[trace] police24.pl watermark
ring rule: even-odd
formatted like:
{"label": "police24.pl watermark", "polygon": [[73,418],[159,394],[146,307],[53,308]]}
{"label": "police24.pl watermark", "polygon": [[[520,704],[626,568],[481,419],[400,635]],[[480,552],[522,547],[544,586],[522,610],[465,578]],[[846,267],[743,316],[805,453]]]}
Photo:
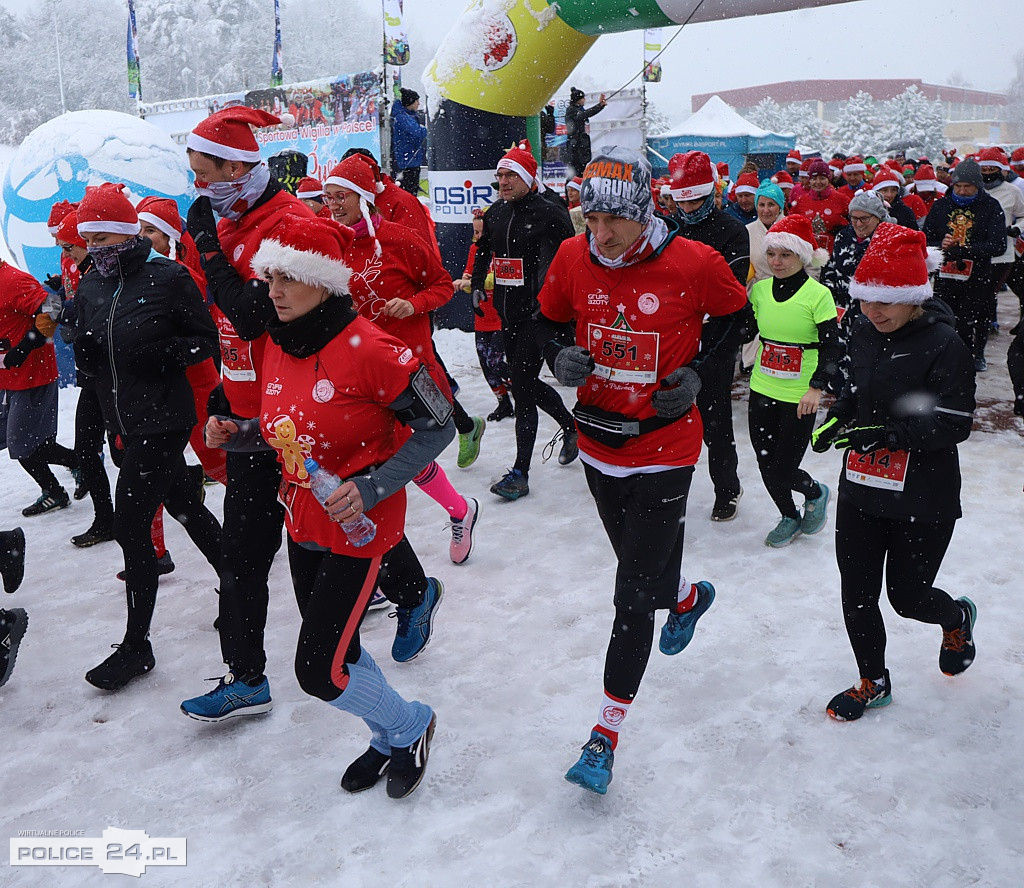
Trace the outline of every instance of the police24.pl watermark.
{"label": "police24.pl watermark", "polygon": [[186,866],[186,840],[182,838],[151,838],[144,830],[128,830],[107,827],[101,837],[84,837],[83,831],[63,830],[50,830],[20,831],[19,837],[10,839],[10,862],[12,866],[96,866],[105,872],[141,877],[149,866]]}

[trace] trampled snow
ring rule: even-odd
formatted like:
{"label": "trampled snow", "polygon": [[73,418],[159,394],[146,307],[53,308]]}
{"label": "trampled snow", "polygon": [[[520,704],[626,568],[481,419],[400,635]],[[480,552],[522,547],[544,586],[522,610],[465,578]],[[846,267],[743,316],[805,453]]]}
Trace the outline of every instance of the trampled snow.
{"label": "trampled snow", "polygon": [[[977,432],[961,447],[965,510],[938,580],[953,595],[969,594],[978,604],[977,661],[962,677],[948,679],[937,670],[940,629],[900,620],[885,603],[894,704],[847,725],[828,720],[824,704],[857,678],[841,615],[830,518],[825,532],[774,552],[761,542],[777,518],[760,482],[746,431],[745,401],[734,402],[744,496],[734,523],[711,524],[712,492],[702,458],[688,507],[684,568],[689,579],[712,579],[719,594],[688,649],[673,659],[654,651],[641,691],[623,728],[609,794],[599,798],[563,781],[598,713],[604,652],[612,618],[613,557],[585,486],[581,465],[540,464],[540,447],[556,429],[543,413],[529,497],[515,503],[500,502],[487,489],[514,459],[512,420],[489,425],[477,464],[457,470],[453,446],[440,459],[456,486],[482,503],[477,550],[462,568],[449,563],[447,521],[439,506],[411,489],[408,533],[426,568],[447,585],[431,645],[413,662],[399,666],[388,657],[396,623],[380,611],[367,616],[361,637],[399,691],[435,707],[439,723],[426,777],[414,796],[396,803],[380,788],[352,797],[338,787],[342,771],[368,744],[363,723],[301,693],[291,670],[299,621],[283,553],[274,566],[267,642],[274,709],[269,715],[219,726],[190,721],[177,710],[181,700],[213,687],[202,679],[223,673],[216,632],[216,578],[173,519],[165,522],[176,571],[162,580],[152,635],[156,670],[114,695],[96,691],[82,679],[122,637],[125,607],[117,544],[76,551],[67,541],[93,518],[88,500],[34,520],[19,516],[37,490],[20,466],[0,458],[0,527],[25,526],[29,562],[23,587],[0,605],[26,607],[31,620],[11,682],[0,692],[3,716],[2,831],[9,838],[24,830],[76,830],[98,838],[109,825],[187,839],[187,867],[148,867],[144,886],[255,886],[621,888],[757,886],[1011,886],[1020,884],[1024,715],[1018,701],[1024,674],[1020,611],[1021,439],[1015,431]],[[462,401],[474,415],[494,408],[467,334],[447,330],[437,335],[440,351],[463,386]],[[130,883],[92,867],[0,869],[3,886],[90,886]],[[1004,336],[993,339],[983,391],[1005,393]],[[838,477],[839,455],[808,455],[803,465],[830,484]],[[75,392],[62,393],[60,440],[72,443]],[[223,492],[211,486],[207,501],[219,515]]]}

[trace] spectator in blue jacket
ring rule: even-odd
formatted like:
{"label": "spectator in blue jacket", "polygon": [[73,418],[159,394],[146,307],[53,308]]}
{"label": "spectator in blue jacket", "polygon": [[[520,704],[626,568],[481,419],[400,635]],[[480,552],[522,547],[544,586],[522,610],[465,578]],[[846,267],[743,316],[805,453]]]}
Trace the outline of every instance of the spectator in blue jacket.
{"label": "spectator in blue jacket", "polygon": [[427,128],[420,123],[416,113],[419,108],[420,100],[419,93],[403,87],[400,92],[400,104],[396,103],[392,107],[392,151],[394,175],[395,181],[404,189],[415,196],[419,192],[420,170],[424,161],[425,140],[427,135]]}

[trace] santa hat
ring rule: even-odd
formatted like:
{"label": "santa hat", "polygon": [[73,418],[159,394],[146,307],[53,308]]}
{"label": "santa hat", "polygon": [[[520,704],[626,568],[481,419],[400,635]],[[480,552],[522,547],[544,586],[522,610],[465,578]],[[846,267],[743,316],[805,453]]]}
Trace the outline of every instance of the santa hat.
{"label": "santa hat", "polygon": [[301,200],[322,198],[323,194],[323,187],[319,180],[312,177],[304,177],[298,184],[296,188],[296,196]]}
{"label": "santa hat", "polygon": [[814,159],[810,158],[802,161],[800,167],[798,174],[800,179],[805,179],[809,177],[810,173],[809,171]]}
{"label": "santa hat", "polygon": [[681,154],[673,155],[669,162],[671,185],[670,195],[676,202],[700,199],[712,193],[719,178],[717,168],[712,164],[709,156],[703,152],[694,150]]}
{"label": "santa hat", "polygon": [[843,171],[842,162],[843,161],[834,159],[828,164],[828,168],[831,174],[831,178],[835,178],[841,175]]}
{"label": "santa hat", "polygon": [[335,294],[347,294],[351,270],[344,262],[344,256],[354,240],[352,230],[331,220],[285,214],[262,241],[251,261],[252,271],[264,280],[271,271],[281,272],[309,286],[322,287]]}
{"label": "santa hat", "polygon": [[225,160],[258,163],[261,159],[253,129],[281,124],[283,119],[261,110],[244,106],[232,106],[213,113],[198,124],[186,138],[187,148]]}
{"label": "santa hat", "polygon": [[176,249],[176,245],[181,239],[184,228],[177,205],[172,199],[156,196],[149,196],[140,201],[136,208],[140,223],[148,223],[166,235],[170,242],[170,250],[169,254],[173,259]]}
{"label": "santa hat", "polygon": [[536,187],[538,191],[546,190],[541,180],[537,177],[538,165],[533,153],[529,140],[523,139],[516,145],[509,149],[496,165],[496,169],[506,169],[518,174],[529,187]]}
{"label": "santa hat", "polygon": [[793,162],[798,163],[802,163],[802,157],[800,151],[794,148],[789,151],[786,158],[787,163]]}
{"label": "santa hat", "polygon": [[51,235],[56,235],[61,222],[77,205],[65,200],[63,200],[52,205],[48,220],[48,230]]}
{"label": "santa hat", "polygon": [[980,151],[977,155],[976,160],[980,166],[993,166],[997,167],[1003,171],[1009,171],[1009,162],[1005,153],[999,147],[988,147]]}
{"label": "santa hat", "polygon": [[1010,167],[1024,167],[1024,147],[1019,147],[1013,151],[1010,160]]}
{"label": "santa hat", "polygon": [[719,162],[715,165],[720,179],[728,179],[730,174],[729,164],[725,162]]}
{"label": "santa hat", "polygon": [[582,182],[583,180],[581,176],[575,176],[565,184],[566,190],[573,189],[579,192],[581,188]]}
{"label": "santa hat", "polygon": [[926,191],[935,191],[937,181],[935,172],[933,168],[930,164],[922,164],[915,173],[914,178],[915,189],[919,192]]}
{"label": "santa hat", "polygon": [[866,173],[867,167],[863,160],[860,156],[854,155],[847,159],[843,166],[842,170],[843,174],[854,173],[859,172]]}
{"label": "santa hat", "polygon": [[892,170],[888,168],[881,168],[875,175],[872,181],[871,187],[873,191],[877,191],[883,188],[889,188],[893,187],[901,192],[903,184],[903,177]]}
{"label": "santa hat", "polygon": [[786,171],[781,171],[776,173],[772,176],[771,181],[776,184],[785,191],[791,190],[795,186],[791,175]]}
{"label": "santa hat", "polygon": [[863,301],[920,305],[932,297],[932,288],[928,272],[938,264],[935,259],[936,251],[929,252],[925,232],[892,223],[883,222],[876,229],[850,283],[849,292],[851,298]]}
{"label": "santa hat", "polygon": [[122,183],[104,183],[98,186],[87,187],[85,194],[77,209],[78,233],[95,232],[135,235],[139,234],[141,228],[136,210],[123,192],[126,186]]}
{"label": "santa hat", "polygon": [[66,212],[53,233],[55,240],[60,243],[65,243],[83,248],[88,247],[78,232],[77,223],[77,214],[75,209],[71,209],[70,211]]}
{"label": "santa hat", "polygon": [[757,174],[749,172],[741,175],[737,181],[734,191],[736,194],[745,193],[756,194],[757,190],[760,185],[760,180]]}
{"label": "santa hat", "polygon": [[358,194],[361,214],[367,225],[369,235],[375,239],[375,253],[380,256],[381,249],[376,237],[375,229],[371,217],[370,206],[374,203],[376,196],[384,190],[384,185],[375,178],[374,170],[363,155],[353,154],[339,162],[330,172],[324,185],[333,185],[347,189]]}
{"label": "santa hat", "polygon": [[827,251],[819,247],[812,225],[808,217],[801,215],[792,215],[779,218],[768,231],[765,236],[764,245],[766,249],[771,247],[787,250],[799,256],[804,266],[822,267],[829,257]]}

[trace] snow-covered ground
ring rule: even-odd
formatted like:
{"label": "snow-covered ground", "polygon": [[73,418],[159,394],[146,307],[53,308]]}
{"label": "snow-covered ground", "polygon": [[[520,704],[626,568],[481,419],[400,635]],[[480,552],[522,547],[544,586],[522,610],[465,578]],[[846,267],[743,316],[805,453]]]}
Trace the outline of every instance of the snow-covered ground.
{"label": "snow-covered ground", "polygon": [[[514,458],[512,421],[489,426],[478,463],[459,471],[453,447],[440,460],[460,490],[483,503],[477,551],[463,568],[448,563],[446,520],[437,504],[411,490],[408,534],[428,570],[447,587],[431,646],[413,663],[397,665],[387,656],[395,625],[382,611],[367,616],[362,639],[399,690],[436,707],[438,726],[426,779],[412,798],[389,801],[382,788],[352,797],[338,787],[341,772],[368,742],[363,724],[301,693],[291,671],[298,621],[284,556],[274,565],[267,647],[275,708],[270,715],[214,727],[188,720],[177,710],[181,700],[210,688],[203,679],[221,674],[213,574],[174,521],[167,520],[168,543],[178,569],[162,580],[153,633],[157,669],[118,694],[101,693],[82,680],[122,636],[125,609],[116,543],[76,551],[67,540],[91,523],[89,500],[33,520],[19,513],[38,493],[22,468],[0,457],[0,528],[24,524],[29,542],[24,587],[0,605],[27,607],[31,622],[11,682],[0,693],[3,723],[0,827],[7,838],[26,830],[77,830],[96,838],[108,827],[144,830],[152,837],[187,838],[187,867],[149,867],[142,879],[151,886],[480,886],[546,888],[631,888],[753,886],[1019,886],[1024,824],[1024,711],[1018,703],[1024,672],[1020,609],[1021,439],[1016,430],[977,433],[962,447],[964,512],[938,582],[955,595],[969,593],[978,604],[977,661],[965,675],[951,680],[938,672],[939,629],[898,619],[885,604],[895,703],[850,725],[828,720],[823,706],[857,677],[842,621],[831,530],[775,552],[761,542],[777,519],[758,477],[746,430],[744,400],[734,404],[745,495],[736,522],[716,526],[707,519],[713,499],[705,466],[698,466],[688,512],[684,572],[713,580],[719,595],[688,650],[674,659],[655,653],[622,736],[609,795],[598,798],[562,780],[595,720],[612,609],[613,558],[584,483],[582,467],[540,463],[540,446],[555,429],[545,416],[528,499],[505,504],[486,490]],[[446,330],[437,339],[471,413],[487,413],[494,402],[479,373],[470,335]],[[0,869],[2,886],[66,886],[128,883],[93,867]],[[1005,397],[1005,335],[994,340],[982,391]],[[838,478],[839,456],[809,454],[804,466],[829,483]],[[75,392],[64,391],[60,440],[72,443]],[[219,511],[223,493],[210,487],[207,500]]]}

